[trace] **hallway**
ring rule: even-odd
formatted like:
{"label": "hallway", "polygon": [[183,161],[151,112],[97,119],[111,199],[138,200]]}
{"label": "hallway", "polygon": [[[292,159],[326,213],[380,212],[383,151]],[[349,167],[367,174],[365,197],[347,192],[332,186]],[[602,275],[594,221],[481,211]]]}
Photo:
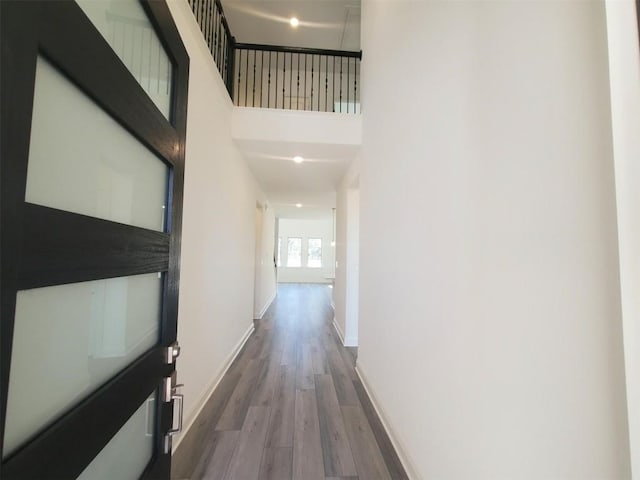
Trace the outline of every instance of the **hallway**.
{"label": "hallway", "polygon": [[[326,285],[280,284],[276,299],[261,321],[256,321],[256,330],[227,372],[212,397],[209,417],[197,426],[206,430],[203,443],[189,447],[188,459],[176,459],[179,463],[196,465],[188,477],[194,479],[236,479],[240,480],[265,479],[327,480],[340,478],[366,480],[402,479],[407,478],[400,462],[355,372],[353,354],[340,343],[332,324],[333,312],[330,303],[330,290]],[[184,466],[174,465],[175,478],[184,478]]]}

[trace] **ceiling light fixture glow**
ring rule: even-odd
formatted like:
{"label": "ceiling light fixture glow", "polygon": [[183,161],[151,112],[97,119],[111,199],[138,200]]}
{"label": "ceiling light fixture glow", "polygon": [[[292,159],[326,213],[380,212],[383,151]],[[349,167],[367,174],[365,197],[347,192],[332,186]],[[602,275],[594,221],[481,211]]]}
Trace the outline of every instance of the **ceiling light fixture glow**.
{"label": "ceiling light fixture glow", "polygon": [[299,23],[299,20],[295,17],[291,17],[290,21],[289,21],[291,26],[294,28],[298,27]]}
{"label": "ceiling light fixture glow", "polygon": [[293,159],[294,162],[298,164],[302,163],[304,161],[303,157],[299,156],[294,156]]}
{"label": "ceiling light fixture glow", "polygon": [[301,208],[302,206],[302,204],[301,203],[297,203],[296,206],[297,208]]}

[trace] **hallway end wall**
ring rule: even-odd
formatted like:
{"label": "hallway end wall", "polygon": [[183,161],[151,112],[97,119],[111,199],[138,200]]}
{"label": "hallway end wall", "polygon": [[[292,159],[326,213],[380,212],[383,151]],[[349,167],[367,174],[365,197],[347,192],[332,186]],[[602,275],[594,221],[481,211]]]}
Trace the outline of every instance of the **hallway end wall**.
{"label": "hallway end wall", "polygon": [[[231,138],[232,104],[187,2],[177,1],[168,4],[190,58],[190,65],[182,249],[178,330],[178,337],[182,350],[177,362],[178,382],[184,384],[184,423],[187,430],[211,393],[239,344],[252,326],[254,298],[255,264],[255,205],[266,201],[247,165]],[[174,454],[184,436],[174,437]]]}
{"label": "hallway end wall", "polygon": [[362,14],[363,141],[361,175],[361,291],[358,365],[384,417],[417,478],[477,479],[516,478],[524,480],[605,478],[629,479],[630,468],[623,354],[605,8],[603,2],[429,2],[364,0]]}
{"label": "hallway end wall", "polygon": [[[302,219],[280,218],[279,223],[278,234],[281,239],[280,255],[282,264],[278,269],[278,282],[283,283],[332,283],[335,273],[335,247],[331,245],[333,238],[333,220],[329,212],[327,217],[323,219]],[[308,238],[320,238],[322,242],[322,267],[316,268],[307,267],[308,251]],[[288,238],[302,238],[301,267],[287,267],[287,258]]]}

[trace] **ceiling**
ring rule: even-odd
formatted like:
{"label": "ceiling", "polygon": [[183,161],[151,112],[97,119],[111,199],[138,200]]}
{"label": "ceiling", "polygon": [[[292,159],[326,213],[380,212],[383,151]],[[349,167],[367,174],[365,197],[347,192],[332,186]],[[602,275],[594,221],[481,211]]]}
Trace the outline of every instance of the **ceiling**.
{"label": "ceiling", "polygon": [[[360,51],[360,0],[291,0],[287,1],[271,0],[222,0],[224,11],[232,33],[238,42],[300,47]],[[298,18],[300,23],[297,28],[290,27],[289,20],[292,16]]]}
{"label": "ceiling", "polygon": [[[249,167],[257,179],[279,218],[325,218],[330,215],[336,199],[335,193],[352,159],[356,157],[359,147],[352,145],[321,144],[248,140],[235,140],[248,163]],[[297,164],[292,160],[294,156],[304,157],[304,162]],[[301,204],[302,208],[295,205]]]}
{"label": "ceiling", "polygon": [[[337,188],[352,159],[357,155],[358,147],[350,145],[318,144],[248,140],[235,140],[279,218],[324,218],[332,216],[332,210],[335,206]],[[232,33],[238,42],[313,48],[358,51],[360,47],[360,0],[291,0],[287,1],[271,0],[221,0]],[[299,19],[299,25],[296,29],[290,26],[289,19],[294,16]],[[293,156],[302,156],[305,160],[301,165],[292,161]],[[299,209],[295,204],[303,204]]]}

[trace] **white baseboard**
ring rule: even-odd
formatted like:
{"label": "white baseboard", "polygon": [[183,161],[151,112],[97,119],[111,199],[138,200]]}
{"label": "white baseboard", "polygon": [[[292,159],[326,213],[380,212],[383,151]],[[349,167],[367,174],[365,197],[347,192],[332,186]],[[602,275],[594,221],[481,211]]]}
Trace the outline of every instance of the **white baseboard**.
{"label": "white baseboard", "polygon": [[389,425],[385,415],[376,398],[369,387],[366,377],[363,373],[360,366],[358,364],[355,369],[363,387],[368,395],[377,414],[406,472],[409,479],[419,479],[421,478],[416,472],[418,471],[410,460],[402,443]]}
{"label": "white baseboard", "polygon": [[254,331],[253,322],[225,360],[221,369],[208,389],[201,396],[196,404],[197,406],[195,413],[184,428],[181,434],[174,438],[172,453],[173,456],[180,445],[182,440],[186,435],[197,419],[213,393],[231,365],[242,349],[244,345]]}
{"label": "white baseboard", "polygon": [[254,313],[254,319],[262,319],[262,318],[275,299],[277,294],[277,288],[276,290],[271,297],[265,304],[262,309],[259,313]]}
{"label": "white baseboard", "polygon": [[344,346],[349,347],[357,347],[358,345],[358,341],[357,337],[346,337],[344,340]]}

